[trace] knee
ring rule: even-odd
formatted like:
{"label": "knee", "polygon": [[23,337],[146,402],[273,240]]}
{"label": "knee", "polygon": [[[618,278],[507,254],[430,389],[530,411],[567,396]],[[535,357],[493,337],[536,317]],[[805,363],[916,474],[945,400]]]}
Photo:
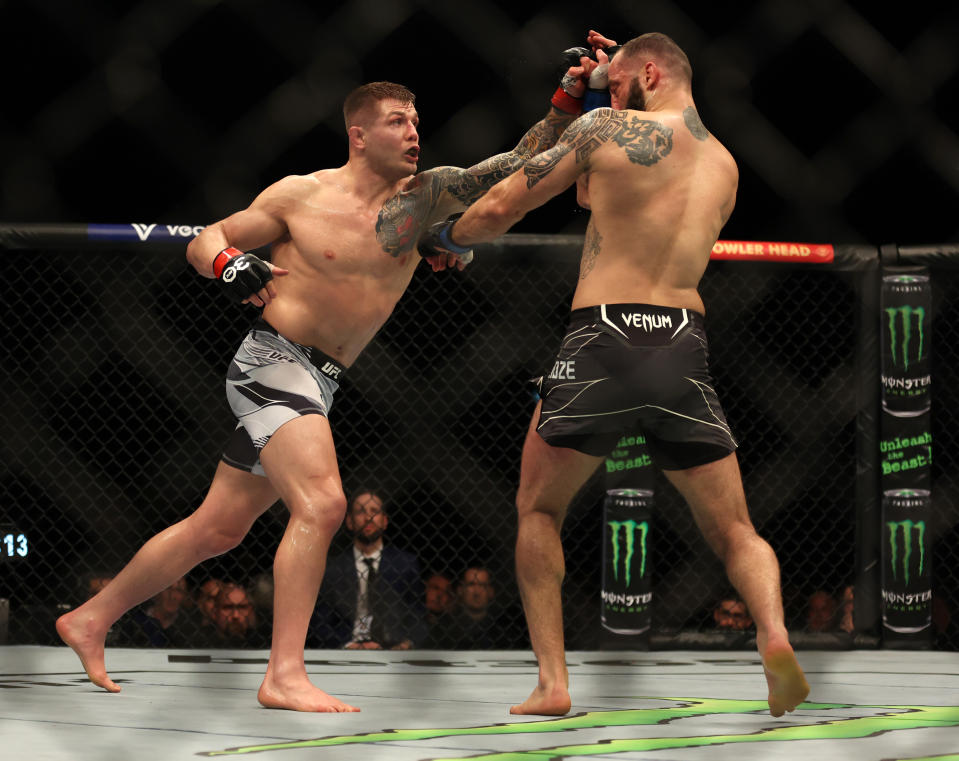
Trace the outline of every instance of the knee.
{"label": "knee", "polygon": [[292,518],[308,525],[312,528],[323,533],[334,533],[342,523],[347,507],[347,500],[341,488],[332,486],[312,485],[302,491],[297,497],[288,501],[287,506]]}
{"label": "knee", "polygon": [[717,526],[703,532],[706,540],[720,559],[725,563],[731,557],[736,555],[746,546],[757,542],[765,544],[750,521],[736,521],[723,526]]}
{"label": "knee", "polygon": [[517,493],[516,502],[516,507],[519,519],[530,518],[537,520],[549,520],[558,527],[562,524],[565,513],[565,506],[559,506],[551,504],[540,495],[530,490],[521,490]]}

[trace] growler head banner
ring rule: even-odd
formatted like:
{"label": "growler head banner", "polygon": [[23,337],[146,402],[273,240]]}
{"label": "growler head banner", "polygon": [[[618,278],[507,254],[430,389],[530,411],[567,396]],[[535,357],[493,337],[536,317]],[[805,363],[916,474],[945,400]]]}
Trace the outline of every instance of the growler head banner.
{"label": "growler head banner", "polygon": [[930,368],[931,326],[931,288],[928,274],[919,272],[912,274],[885,274],[882,279],[881,306],[882,348],[882,392],[883,408],[887,413],[899,417],[919,416],[930,409],[931,376]]}

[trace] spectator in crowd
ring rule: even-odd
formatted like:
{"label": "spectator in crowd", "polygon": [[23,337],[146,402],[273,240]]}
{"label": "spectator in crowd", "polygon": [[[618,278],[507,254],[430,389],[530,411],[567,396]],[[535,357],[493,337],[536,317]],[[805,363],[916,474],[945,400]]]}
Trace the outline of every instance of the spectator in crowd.
{"label": "spectator in crowd", "polygon": [[754,624],[744,601],[734,596],[729,596],[721,599],[713,609],[713,619],[717,629],[731,631],[744,631],[752,628]]}
{"label": "spectator in crowd", "polygon": [[344,525],[354,538],[350,549],[331,558],[327,566],[308,641],[315,647],[338,647],[370,649],[409,649],[423,644],[428,632],[424,603],[424,587],[417,559],[412,555],[384,542],[384,534],[389,524],[384,498],[375,490],[364,488],[356,492],[349,503]]}
{"label": "spectator in crowd", "polygon": [[187,644],[191,645],[199,641],[206,641],[212,633],[215,625],[213,618],[217,596],[224,582],[220,578],[208,577],[195,587],[192,597],[192,607],[184,611],[184,619],[181,628],[187,638]]}
{"label": "spectator in crowd", "polygon": [[270,642],[262,640],[256,626],[256,618],[253,604],[247,591],[244,587],[232,582],[224,582],[215,600],[213,612],[213,627],[204,632],[204,636],[197,641],[194,646],[204,648],[255,648],[268,647]]}
{"label": "spectator in crowd", "polygon": [[182,604],[189,592],[186,579],[182,577],[167,588],[161,591],[145,605],[133,609],[120,622],[119,641],[124,645],[136,647],[185,647],[188,643],[188,639],[184,632],[183,625],[186,617],[181,611]]}
{"label": "spectator in crowd", "polygon": [[208,578],[203,583],[198,586],[195,596],[195,606],[202,617],[212,625],[216,599],[223,585],[223,580],[216,578]]}
{"label": "spectator in crowd", "polygon": [[447,614],[452,610],[455,603],[452,581],[446,575],[436,572],[428,577],[425,587],[425,605],[427,613],[427,623],[431,629]]}
{"label": "spectator in crowd", "polygon": [[502,649],[515,645],[513,636],[523,628],[494,608],[495,590],[491,574],[484,565],[471,565],[463,573],[457,586],[456,607],[434,629],[429,646],[444,649]]}
{"label": "spectator in crowd", "polygon": [[843,589],[841,593],[838,605],[837,620],[837,629],[847,633],[853,633],[855,628],[853,615],[854,611],[854,589],[853,585],[846,585]]}
{"label": "spectator in crowd", "polygon": [[812,632],[827,632],[833,630],[836,621],[837,603],[834,597],[828,592],[822,589],[818,589],[809,597],[807,607],[806,630]]}

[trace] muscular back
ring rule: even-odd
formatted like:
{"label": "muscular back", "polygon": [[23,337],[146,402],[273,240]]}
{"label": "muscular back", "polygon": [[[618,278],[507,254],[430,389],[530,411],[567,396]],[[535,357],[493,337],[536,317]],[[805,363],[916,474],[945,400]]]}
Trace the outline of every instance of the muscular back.
{"label": "muscular back", "polygon": [[582,197],[592,209],[573,307],[630,300],[700,310],[704,308],[696,290],[713,246],[734,205],[738,173],[731,155],[703,126],[692,107],[683,112],[607,111],[593,129],[611,136],[590,152]]}
{"label": "muscular back", "polygon": [[697,289],[714,244],[735,203],[738,171],[730,153],[704,128],[693,106],[680,110],[643,111],[598,109],[573,122],[555,147],[531,159],[522,170],[493,191],[457,225],[467,242],[480,239],[497,224],[508,224],[578,180],[580,203],[592,209],[573,308],[605,303],[642,302],[704,311]]}

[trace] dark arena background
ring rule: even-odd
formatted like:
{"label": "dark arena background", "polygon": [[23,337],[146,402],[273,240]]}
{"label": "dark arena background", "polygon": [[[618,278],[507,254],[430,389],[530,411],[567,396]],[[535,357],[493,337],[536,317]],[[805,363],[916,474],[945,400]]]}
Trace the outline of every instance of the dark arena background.
{"label": "dark arena background", "polygon": [[[346,161],[341,106],[346,93],[363,82],[386,79],[411,87],[421,119],[421,166],[470,165],[509,148],[545,113],[559,74],[561,54],[593,28],[621,42],[645,31],[665,31],[687,51],[694,69],[693,93],[704,123],[734,154],[742,174],[736,209],[721,239],[834,246],[834,262],[714,260],[702,284],[716,385],[735,433],[753,520],[780,557],[788,622],[799,647],[959,649],[959,357],[959,108],[959,5],[946,2],[900,5],[822,0],[742,3],[608,2],[602,5],[498,0],[309,2],[305,0],[72,2],[0,2],[4,107],[0,116],[0,311],[4,332],[0,406],[0,636],[9,644],[58,644],[51,624],[58,612],[81,603],[88,575],[116,573],[146,539],[198,506],[234,422],[222,392],[225,368],[254,312],[232,304],[187,265],[183,249],[195,230],[243,207],[268,183]],[[389,542],[417,555],[423,575],[440,571],[453,580],[474,563],[491,570],[503,648],[529,649],[513,576],[514,499],[522,440],[534,403],[526,381],[547,369],[562,332],[577,274],[577,249],[588,219],[571,190],[524,218],[502,242],[482,247],[466,272],[435,275],[422,266],[394,316],[351,370],[331,416],[345,490],[369,484],[389,495]],[[656,492],[648,543],[653,628],[640,639],[616,639],[600,625],[605,468],[575,500],[565,526],[567,643],[570,649],[752,647],[748,633],[716,632],[712,607],[728,593],[723,572],[668,483],[643,464],[642,450],[626,446],[635,483]],[[881,281],[888,267],[929,276],[932,402],[922,434],[893,434],[921,445],[922,483],[884,481],[890,448],[881,405]],[[920,635],[894,640],[882,626],[883,491],[928,489],[923,569],[933,593],[920,602],[933,621]],[[186,579],[192,589],[211,576],[251,585],[269,572],[286,514],[279,504],[262,517],[240,548],[197,567]],[[822,590],[837,604],[825,629],[808,625],[809,600]],[[129,241],[89,241],[86,224],[116,224]],[[842,595],[854,588],[854,626],[839,628]],[[334,554],[349,546],[344,533],[334,541]]]}

